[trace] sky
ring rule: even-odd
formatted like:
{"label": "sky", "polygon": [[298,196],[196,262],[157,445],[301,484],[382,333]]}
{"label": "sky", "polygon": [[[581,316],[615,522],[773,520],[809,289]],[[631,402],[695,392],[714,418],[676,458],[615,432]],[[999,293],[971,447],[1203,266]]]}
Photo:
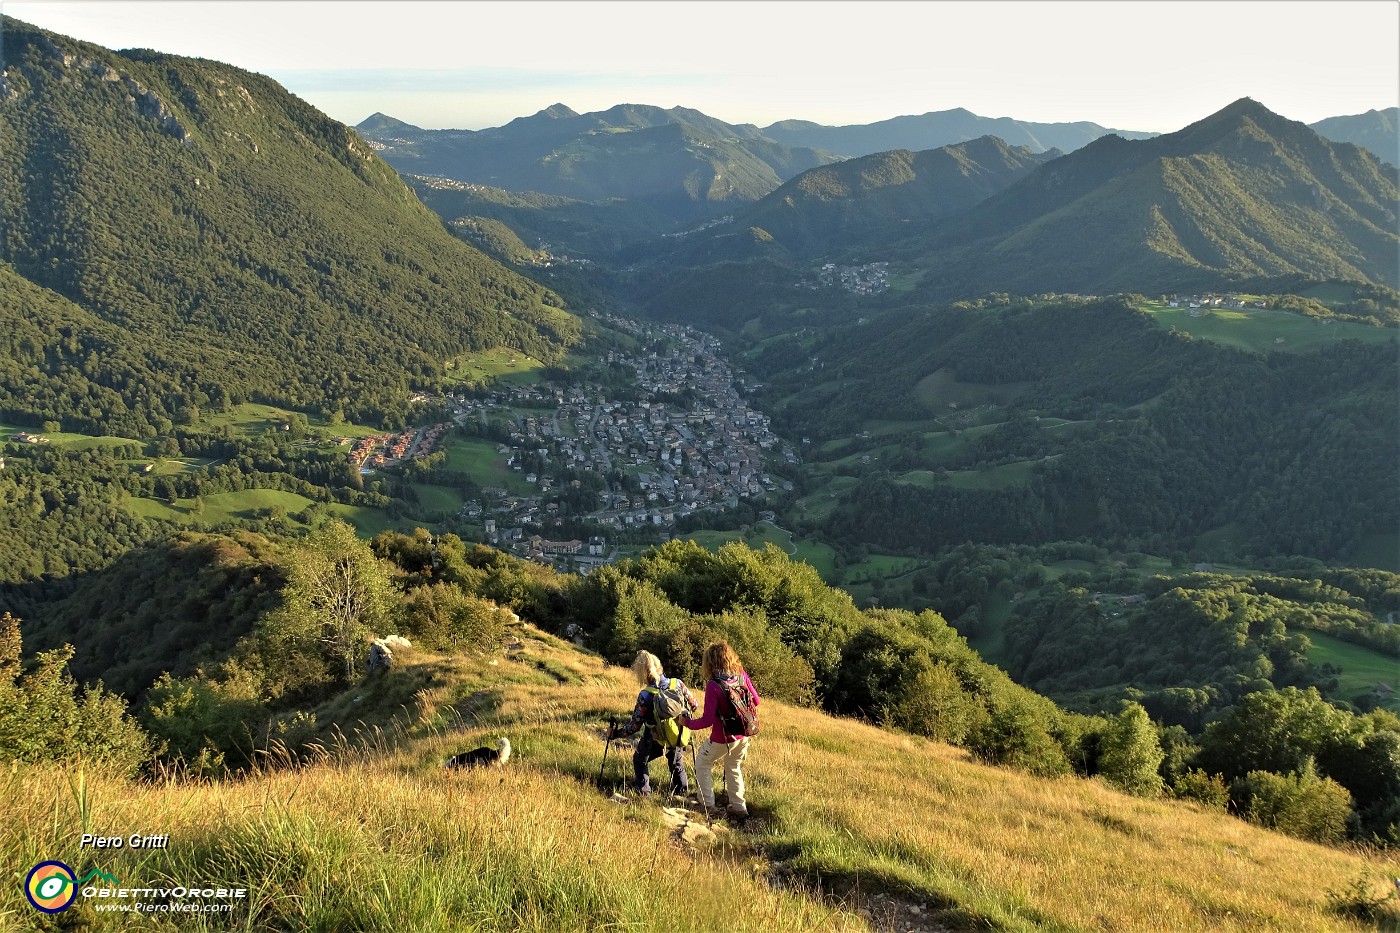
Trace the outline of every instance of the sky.
{"label": "sky", "polygon": [[1049,0],[848,2],[844,0],[507,0],[255,2],[248,0],[165,0],[161,2],[0,0],[0,12],[43,28],[112,48],[138,47],[217,60],[263,73],[337,120],[354,125],[377,111],[425,128],[477,129],[500,125],[558,102],[584,113],[626,103],[692,107],[727,122],[765,125],[787,118],[842,125],[962,107],[983,116],[1039,122],[1090,121],[1109,128],[1162,132],[1179,129],[1246,95],[1288,118],[1305,122],[1400,105],[1400,4],[1392,0]]}

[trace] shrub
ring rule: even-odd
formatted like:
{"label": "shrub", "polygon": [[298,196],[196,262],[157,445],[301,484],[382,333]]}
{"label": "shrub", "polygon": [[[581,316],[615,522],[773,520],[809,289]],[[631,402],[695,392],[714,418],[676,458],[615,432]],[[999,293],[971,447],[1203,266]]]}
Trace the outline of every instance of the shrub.
{"label": "shrub", "polygon": [[1321,842],[1336,842],[1345,837],[1352,799],[1347,790],[1329,778],[1319,777],[1309,761],[1305,768],[1285,776],[1265,771],[1252,771],[1245,777],[1234,782],[1231,792],[1241,811],[1248,820],[1302,839]]}
{"label": "shrub", "polygon": [[973,730],[984,724],[988,714],[980,700],[966,692],[955,670],[945,662],[939,662],[918,672],[895,704],[887,710],[891,724],[910,732],[951,744],[962,744]]}
{"label": "shrub", "polygon": [[452,584],[438,583],[414,590],[408,600],[405,627],[417,646],[432,650],[453,651],[490,652],[500,647],[510,615],[493,602],[468,595]]}
{"label": "shrub", "polygon": [[989,763],[1012,767],[1042,776],[1053,776],[1067,773],[1072,769],[1059,743],[1050,734],[1046,724],[1032,711],[1020,705],[1010,704],[993,709],[987,719],[969,736],[968,747],[976,757]]}
{"label": "shrub", "polygon": [[251,761],[255,744],[255,732],[261,732],[269,717],[259,679],[254,672],[228,661],[219,680],[201,674],[186,678],[174,678],[166,673],[149,690],[142,718],[148,728],[166,743],[165,756],[184,765],[199,776],[220,776],[231,767],[241,767]]}
{"label": "shrub", "polygon": [[107,693],[100,683],[79,692],[66,666],[74,651],[71,646],[39,654],[29,673],[22,673],[20,659],[22,645],[18,619],[5,612],[0,618],[0,760],[25,762],[80,759],[105,763],[124,773],[133,773],[153,755],[153,744],[149,736],[132,720],[122,698]]}
{"label": "shrub", "polygon": [[1218,774],[1209,775],[1198,768],[1178,774],[1171,786],[1170,794],[1174,799],[1190,800],[1213,809],[1225,810],[1229,802],[1229,788],[1222,776]]}

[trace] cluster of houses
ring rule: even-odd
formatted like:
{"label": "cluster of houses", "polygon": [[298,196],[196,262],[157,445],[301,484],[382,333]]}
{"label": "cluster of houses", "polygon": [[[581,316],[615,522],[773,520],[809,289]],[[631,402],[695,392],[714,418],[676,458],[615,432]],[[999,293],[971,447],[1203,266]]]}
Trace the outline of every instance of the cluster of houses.
{"label": "cluster of houses", "polygon": [[878,262],[856,266],[843,266],[832,263],[825,263],[818,272],[817,279],[818,287],[839,287],[857,295],[872,295],[886,290],[889,286],[888,262]]}
{"label": "cluster of houses", "polygon": [[49,438],[43,435],[20,431],[16,433],[12,436],[12,440],[19,443],[38,444],[44,444],[49,443]]}
{"label": "cluster of houses", "polygon": [[1210,310],[1218,308],[1239,309],[1253,308],[1262,309],[1268,307],[1264,300],[1248,300],[1238,294],[1223,294],[1210,293],[1189,296],[1175,295],[1166,300],[1170,308],[1187,308],[1189,316],[1198,317]]}
{"label": "cluster of houses", "polygon": [[727,214],[720,217],[713,219],[695,227],[682,231],[661,234],[663,238],[683,238],[699,232],[733,222],[733,215]]}
{"label": "cluster of houses", "polygon": [[[552,527],[570,519],[623,530],[649,528],[663,534],[678,520],[699,510],[729,508],[791,484],[776,480],[763,469],[767,457],[797,463],[797,453],[772,432],[768,417],[750,407],[740,393],[743,377],[720,358],[718,340],[687,326],[644,324],[606,316],[610,327],[634,333],[649,350],[636,354],[609,352],[606,363],[631,367],[644,397],[640,400],[615,400],[598,384],[565,389],[550,385],[499,387],[486,398],[449,397],[448,406],[459,423],[512,411],[509,443],[500,443],[498,452],[539,494],[510,495],[503,489],[484,489],[482,501],[468,501],[463,510],[468,519],[486,517],[488,541],[554,562],[566,552],[534,546],[522,526]],[[597,508],[582,514],[567,513],[558,492],[564,472],[630,476],[626,489],[614,484],[597,495]]]}
{"label": "cluster of houses", "polygon": [[411,429],[401,432],[370,435],[355,441],[349,456],[352,466],[364,472],[409,458],[421,459],[431,453],[446,432],[452,425],[448,423],[439,423],[420,428]]}

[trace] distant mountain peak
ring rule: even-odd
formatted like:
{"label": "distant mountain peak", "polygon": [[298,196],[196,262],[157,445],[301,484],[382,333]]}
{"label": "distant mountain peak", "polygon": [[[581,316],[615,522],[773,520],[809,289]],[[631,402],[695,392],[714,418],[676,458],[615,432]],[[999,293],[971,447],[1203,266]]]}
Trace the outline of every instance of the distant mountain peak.
{"label": "distant mountain peak", "polygon": [[563,103],[557,102],[537,112],[534,116],[555,119],[566,119],[579,116],[579,114]]}
{"label": "distant mountain peak", "polygon": [[419,131],[420,128],[380,112],[375,112],[354,128],[358,130],[380,133],[398,131]]}

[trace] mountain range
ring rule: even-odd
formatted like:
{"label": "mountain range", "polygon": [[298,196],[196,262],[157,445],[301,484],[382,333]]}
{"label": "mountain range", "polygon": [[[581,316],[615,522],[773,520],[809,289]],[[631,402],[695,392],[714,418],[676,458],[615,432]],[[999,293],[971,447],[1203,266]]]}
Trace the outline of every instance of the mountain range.
{"label": "mountain range", "polygon": [[849,158],[898,149],[923,150],[940,148],[986,136],[996,136],[1012,147],[1023,147],[1035,153],[1056,150],[1068,153],[1110,133],[1130,139],[1145,139],[1157,134],[1105,128],[1092,122],[1044,123],[1024,121],[1007,117],[993,118],[980,116],[962,108],[951,110],[904,116],[862,125],[830,126],[799,120],[785,120],[764,127],[761,132],[769,138],[789,146],[804,146],[828,151]]}
{"label": "mountain range", "polygon": [[[1037,168],[1060,156],[1059,151],[1035,152],[1023,146],[1012,147],[996,136],[919,152],[902,149],[859,157],[806,171],[753,204],[736,210],[730,223],[717,225],[700,236],[687,236],[680,241],[699,248],[668,253],[665,261],[695,262],[704,253],[738,259],[751,257],[757,249],[777,246],[793,257],[810,258],[845,249],[877,249],[891,242],[933,229],[937,223],[971,208]],[[724,249],[735,235],[747,247]]]}
{"label": "mountain range", "polygon": [[1311,128],[1324,137],[1335,142],[1349,142],[1369,150],[1380,159],[1392,165],[1400,165],[1400,108],[1393,107],[1382,110],[1373,109],[1363,114],[1332,117],[1310,124]]}
{"label": "mountain range", "polygon": [[922,275],[922,292],[936,299],[967,297],[993,291],[1031,293],[1048,290],[1100,294],[1122,291],[1162,292],[1297,275],[1397,286],[1397,171],[1351,143],[1332,143],[1301,123],[1289,121],[1247,97],[1175,133],[1135,141],[1107,135],[1067,155],[1013,149],[994,137],[922,153],[896,152],[867,156],[807,171],[753,204],[735,212],[732,221],[689,235],[657,260],[661,264],[790,257],[894,257]]}
{"label": "mountain range", "polygon": [[655,208],[678,220],[712,216],[732,205],[757,199],[800,171],[836,160],[837,156],[802,147],[790,147],[764,137],[755,127],[730,125],[694,110],[625,104],[600,112],[579,114],[559,103],[530,116],[518,118],[501,127],[481,130],[423,130],[377,113],[355,127],[365,140],[401,172],[434,175],[501,188],[588,200],[626,198]]}

